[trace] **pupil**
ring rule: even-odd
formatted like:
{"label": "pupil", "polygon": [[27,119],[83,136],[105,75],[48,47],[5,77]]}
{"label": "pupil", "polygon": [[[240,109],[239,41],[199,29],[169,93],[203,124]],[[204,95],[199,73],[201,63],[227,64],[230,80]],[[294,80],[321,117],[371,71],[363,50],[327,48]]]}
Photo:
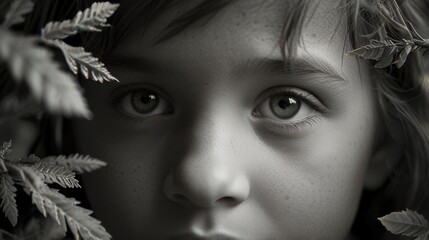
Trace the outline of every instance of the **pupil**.
{"label": "pupil", "polygon": [[144,114],[152,112],[158,105],[159,104],[159,100],[157,94],[151,91],[144,90],[140,90],[133,93],[131,99],[133,108],[138,112]]}
{"label": "pupil", "polygon": [[285,109],[288,105],[288,103],[283,99],[281,100],[280,100],[278,104],[280,108]]}
{"label": "pupil", "polygon": [[141,101],[146,104],[149,103],[150,100],[154,100],[155,98],[155,96],[151,94],[146,94],[142,96]]}
{"label": "pupil", "polygon": [[287,119],[291,118],[297,114],[299,112],[301,104],[301,101],[297,98],[293,96],[283,95],[278,95],[270,98],[270,102],[269,100],[271,110],[273,114],[277,117],[281,119]]}

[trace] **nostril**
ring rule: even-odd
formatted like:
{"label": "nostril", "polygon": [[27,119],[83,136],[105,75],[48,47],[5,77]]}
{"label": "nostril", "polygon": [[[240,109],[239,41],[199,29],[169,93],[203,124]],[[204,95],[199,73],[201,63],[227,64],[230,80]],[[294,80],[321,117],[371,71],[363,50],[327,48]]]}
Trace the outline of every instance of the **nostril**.
{"label": "nostril", "polygon": [[217,200],[216,199],[216,204],[222,204],[226,205],[231,206],[238,204],[239,202],[236,198],[232,197],[230,197],[226,196],[228,197],[223,197]]}
{"label": "nostril", "polygon": [[173,195],[172,195],[171,199],[176,202],[179,203],[183,204],[188,203],[189,203],[189,199],[185,196],[181,194],[175,194]]}

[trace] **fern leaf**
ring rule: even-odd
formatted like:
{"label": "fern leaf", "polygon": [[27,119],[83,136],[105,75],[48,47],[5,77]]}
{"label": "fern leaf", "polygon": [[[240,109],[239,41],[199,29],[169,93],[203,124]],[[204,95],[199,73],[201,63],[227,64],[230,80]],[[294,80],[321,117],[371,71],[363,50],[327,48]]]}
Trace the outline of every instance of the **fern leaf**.
{"label": "fern leaf", "polygon": [[16,24],[20,23],[24,21],[24,19],[23,15],[30,13],[33,10],[34,4],[31,0],[13,0],[5,16],[5,19],[3,23],[3,27],[8,28],[15,24]]}
{"label": "fern leaf", "polygon": [[0,197],[1,201],[0,206],[5,214],[5,216],[9,219],[10,223],[14,226],[17,224],[18,212],[16,201],[15,199],[16,195],[16,190],[17,190],[14,185],[14,182],[11,176],[7,174],[0,174]]}
{"label": "fern leaf", "polygon": [[11,140],[8,142],[4,142],[1,149],[0,150],[0,170],[3,172],[7,172],[7,169],[4,162],[6,156],[10,154],[12,150],[10,149],[12,145],[12,141]]}
{"label": "fern leaf", "polygon": [[82,95],[80,87],[76,84],[72,77],[61,70],[58,64],[52,58],[52,54],[46,49],[35,45],[36,39],[28,37],[24,37],[16,35],[9,31],[0,28],[0,60],[7,63],[15,80],[19,83],[24,79],[33,97],[44,104],[49,112],[54,113],[60,113],[67,116],[79,116],[89,118],[91,114],[88,108],[85,100]]}
{"label": "fern leaf", "polygon": [[4,142],[0,150],[0,158],[4,158],[12,152],[11,148],[12,144],[12,140],[9,141],[5,142]]}
{"label": "fern leaf", "polygon": [[7,172],[7,169],[5,165],[4,160],[3,158],[0,158],[0,172]]}
{"label": "fern leaf", "polygon": [[383,59],[379,59],[381,60],[377,62],[374,66],[376,68],[383,68],[387,67],[391,65],[393,61],[393,56],[389,56]]}
{"label": "fern leaf", "polygon": [[411,45],[407,45],[407,46],[403,48],[401,52],[398,56],[396,61],[393,62],[397,67],[398,68],[402,67],[406,60],[408,56],[412,49],[412,47]]}
{"label": "fern leaf", "polygon": [[46,183],[56,183],[65,188],[67,187],[72,188],[79,188],[81,187],[77,179],[75,179],[75,173],[68,169],[61,166],[55,166],[49,165],[43,162],[39,162],[35,164],[30,167],[37,172],[42,175],[42,180]]}
{"label": "fern leaf", "polygon": [[20,163],[29,164],[33,164],[39,162],[40,162],[41,159],[35,155],[33,154],[32,154],[27,157],[22,158],[17,161]]}
{"label": "fern leaf", "polygon": [[77,154],[72,154],[74,155],[64,156],[63,155],[57,156],[53,156],[47,157],[42,159],[42,161],[50,164],[54,164],[65,167],[75,172],[82,173],[86,172],[90,172],[99,168],[107,165],[106,163],[100,160],[83,155]]}
{"label": "fern leaf", "polygon": [[52,217],[58,224],[64,228],[66,223],[74,234],[76,240],[80,235],[84,239],[98,240],[111,239],[110,234],[103,228],[98,220],[90,216],[91,211],[77,206],[79,202],[72,198],[67,198],[56,190],[51,189],[45,184],[43,182],[39,175],[31,168],[26,166],[10,165],[10,171],[14,174],[13,177],[16,178],[23,183],[26,189],[28,189],[31,195],[33,203],[35,203],[40,212],[46,217],[48,215]]}
{"label": "fern leaf", "polygon": [[119,4],[114,4],[107,2],[103,2],[99,3],[93,3],[90,8],[85,9],[83,12],[79,11],[72,20],[68,20],[57,22],[49,22],[42,30],[42,38],[51,39],[63,39],[80,31],[90,31],[97,32],[101,31],[99,27],[103,27],[108,26],[106,23],[108,18],[114,13],[119,6]]}
{"label": "fern leaf", "polygon": [[381,59],[383,59],[393,55],[397,52],[398,46],[391,41],[382,41],[372,40],[370,44],[359,48],[349,52],[348,55],[356,55],[365,59],[375,60],[378,61]]}
{"label": "fern leaf", "polygon": [[92,78],[92,80],[101,82],[106,81],[112,81],[110,80],[119,81],[114,77],[113,77],[109,71],[105,67],[103,63],[98,60],[98,58],[93,57],[91,53],[85,51],[83,47],[74,47],[67,44],[62,41],[58,40],[43,40],[47,43],[57,47],[61,50],[65,58],[67,64],[70,70],[75,74],[77,74],[79,70],[86,79]]}
{"label": "fern leaf", "polygon": [[406,236],[415,237],[419,237],[429,233],[429,224],[427,220],[421,215],[416,212],[407,209],[406,211],[398,212],[394,212],[380,218],[379,219],[386,229],[392,233],[397,234],[401,234]]}
{"label": "fern leaf", "polygon": [[76,239],[78,239],[77,232],[81,235],[83,239],[111,239],[111,237],[101,225],[99,221],[89,216],[92,212],[89,210],[76,206],[79,203],[75,200],[66,198],[65,196],[54,190],[48,190],[42,195],[51,201],[55,206],[59,216],[65,219],[70,229],[74,229],[73,233]]}
{"label": "fern leaf", "polygon": [[25,185],[30,189],[32,197],[35,202],[39,202],[50,216],[57,221],[59,225],[67,223],[74,235],[75,239],[79,239],[79,234],[84,239],[92,239],[96,240],[100,239],[111,239],[111,237],[101,225],[99,221],[91,217],[91,211],[77,206],[79,202],[72,198],[67,198],[56,190],[49,189],[45,184],[38,188],[31,183],[37,181],[37,175],[25,168],[22,169]]}

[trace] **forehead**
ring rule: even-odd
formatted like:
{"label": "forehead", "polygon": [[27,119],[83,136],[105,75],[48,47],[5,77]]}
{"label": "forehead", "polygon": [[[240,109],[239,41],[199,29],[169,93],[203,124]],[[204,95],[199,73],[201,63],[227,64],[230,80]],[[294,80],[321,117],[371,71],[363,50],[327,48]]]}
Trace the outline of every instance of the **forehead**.
{"label": "forehead", "polygon": [[[331,65],[337,65],[337,72],[342,71],[345,50],[347,51],[346,25],[344,8],[339,8],[340,0],[308,1],[263,0],[241,1],[230,1],[224,6],[205,16],[201,16],[196,10],[207,1],[192,1],[174,5],[161,13],[151,22],[147,28],[136,18],[133,31],[128,31],[113,52],[113,59],[143,58],[165,63],[165,65],[194,71],[196,67],[190,70],[188,66],[197,66],[200,71],[212,72],[215,65],[218,72],[223,69],[227,70],[228,66],[239,65],[243,61],[254,58],[282,58],[281,38],[286,38],[285,45],[290,44],[293,39],[290,35],[296,34],[300,41],[299,47],[293,45],[297,52],[307,58],[317,57],[327,59]],[[161,42],[155,41],[178,22],[187,26],[180,31]],[[303,26],[295,26],[299,17],[303,17]],[[200,64],[202,58],[208,64]],[[297,14],[297,11],[304,11],[302,15]],[[301,27],[302,31],[293,31]],[[146,13],[152,9],[145,9]],[[139,19],[145,19],[144,15]],[[188,20],[183,22],[184,17]]]}
{"label": "forehead", "polygon": [[[345,7],[339,7],[340,0],[309,1],[283,0],[272,0],[268,1],[260,0],[219,1],[218,5],[211,1],[196,0],[179,2],[169,1],[158,4],[149,4],[135,8],[135,3],[127,2],[123,3],[124,15],[131,15],[131,17],[124,17],[122,23],[118,28],[133,29],[121,35],[125,35],[125,39],[142,39],[154,43],[161,38],[167,36],[164,40],[169,40],[178,35],[185,35],[194,39],[204,34],[214,40],[238,37],[254,40],[277,42],[281,38],[289,39],[294,35],[301,35],[297,37],[306,38],[306,43],[325,41],[332,41],[335,34],[344,40],[345,27],[339,23],[345,23]],[[303,20],[304,26],[296,25]],[[302,29],[302,31],[293,31],[297,29]],[[286,45],[291,42],[287,40]],[[129,24],[133,27],[128,28]],[[283,30],[285,34],[281,35]]]}

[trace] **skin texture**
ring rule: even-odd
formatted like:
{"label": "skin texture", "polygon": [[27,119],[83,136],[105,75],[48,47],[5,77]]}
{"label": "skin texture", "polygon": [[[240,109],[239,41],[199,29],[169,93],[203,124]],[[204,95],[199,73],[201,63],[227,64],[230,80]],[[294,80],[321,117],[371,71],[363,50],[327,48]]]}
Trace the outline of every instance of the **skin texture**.
{"label": "skin texture", "polygon": [[[86,81],[83,86],[95,118],[91,121],[75,120],[78,151],[106,161],[109,166],[84,176],[84,184],[96,215],[115,239],[163,239],[187,233],[193,236],[208,237],[221,233],[241,239],[345,239],[356,214],[368,162],[374,153],[376,121],[375,102],[368,72],[356,58],[343,56],[344,35],[343,26],[335,30],[337,21],[341,20],[331,1],[323,1],[303,31],[303,45],[298,50],[298,59],[319,59],[332,65],[342,78],[319,72],[303,71],[280,73],[255,73],[243,67],[249,60],[266,58],[282,60],[278,43],[284,14],[289,6],[284,1],[276,0],[269,3],[265,1],[238,1],[222,10],[202,28],[197,25],[160,44],[153,44],[153,39],[181,10],[172,10],[158,19],[143,36],[138,31],[128,34],[107,59],[109,69],[121,83],[97,83]],[[303,93],[300,113],[288,120],[275,119],[265,107],[268,99],[282,90],[292,88]],[[165,100],[164,104],[151,116],[136,115],[130,102],[130,92],[137,89],[149,89],[159,93]],[[147,73],[141,59],[149,60],[159,68]]]}

